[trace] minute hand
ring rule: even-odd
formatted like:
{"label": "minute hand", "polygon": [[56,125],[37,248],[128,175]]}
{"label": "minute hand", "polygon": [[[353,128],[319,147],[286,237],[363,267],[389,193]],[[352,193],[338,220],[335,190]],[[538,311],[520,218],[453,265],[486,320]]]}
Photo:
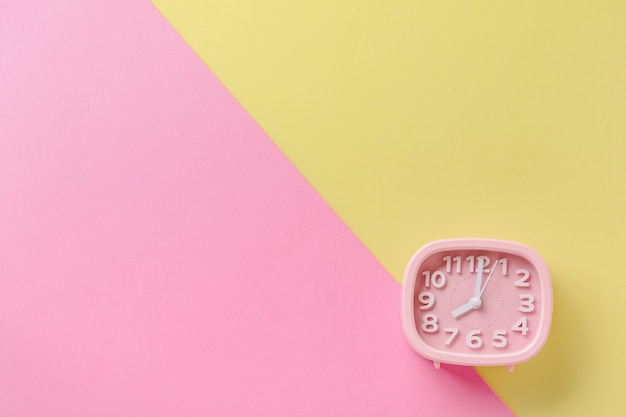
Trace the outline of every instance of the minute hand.
{"label": "minute hand", "polygon": [[474,293],[474,297],[480,297],[482,286],[482,277],[484,269],[484,258],[478,258],[477,276],[476,280],[476,284]]}

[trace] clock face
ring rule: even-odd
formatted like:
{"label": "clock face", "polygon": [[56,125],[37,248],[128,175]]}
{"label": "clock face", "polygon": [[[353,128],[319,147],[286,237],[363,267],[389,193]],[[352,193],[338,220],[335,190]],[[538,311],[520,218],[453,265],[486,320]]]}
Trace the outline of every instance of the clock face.
{"label": "clock face", "polygon": [[538,352],[546,341],[550,325],[552,306],[552,293],[548,270],[540,256],[531,249],[518,243],[484,239],[452,239],[430,243],[418,251],[407,267],[403,285],[403,316],[405,332],[410,343],[420,354],[434,361],[465,365],[511,365],[527,360]]}

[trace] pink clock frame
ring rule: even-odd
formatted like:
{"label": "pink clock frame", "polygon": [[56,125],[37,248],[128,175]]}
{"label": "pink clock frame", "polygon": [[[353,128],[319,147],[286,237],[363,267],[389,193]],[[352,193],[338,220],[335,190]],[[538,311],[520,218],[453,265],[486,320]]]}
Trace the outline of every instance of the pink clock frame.
{"label": "pink clock frame", "polygon": [[[507,366],[512,371],[513,365],[526,361],[536,355],[546,343],[551,325],[553,305],[553,297],[551,280],[547,265],[539,254],[529,247],[520,243],[502,240],[479,238],[458,238],[434,241],[420,248],[412,257],[405,270],[402,288],[402,318],[404,333],[410,345],[422,356],[433,361],[436,367],[441,363],[470,366]],[[439,252],[449,251],[464,250],[492,251],[505,253],[520,257],[533,266],[537,273],[541,294],[541,306],[539,318],[538,330],[533,340],[528,343],[525,347],[518,351],[495,354],[468,354],[452,351],[445,351],[436,349],[424,341],[417,330],[415,319],[415,296],[416,276],[421,264],[431,256]]]}

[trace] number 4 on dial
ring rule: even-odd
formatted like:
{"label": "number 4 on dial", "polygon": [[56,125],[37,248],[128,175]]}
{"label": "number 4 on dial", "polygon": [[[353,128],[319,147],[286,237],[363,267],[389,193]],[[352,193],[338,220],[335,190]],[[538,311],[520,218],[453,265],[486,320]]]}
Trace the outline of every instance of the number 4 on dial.
{"label": "number 4 on dial", "polygon": [[528,325],[528,321],[527,317],[523,317],[517,321],[512,327],[512,330],[517,332],[521,332],[522,336],[526,336],[529,330]]}

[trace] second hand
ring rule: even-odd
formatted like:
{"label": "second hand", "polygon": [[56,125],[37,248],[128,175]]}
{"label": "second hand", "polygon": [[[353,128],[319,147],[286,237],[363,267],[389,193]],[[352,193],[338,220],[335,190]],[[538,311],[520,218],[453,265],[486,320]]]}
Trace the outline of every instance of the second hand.
{"label": "second hand", "polygon": [[482,287],[478,296],[480,298],[484,292],[488,283],[494,272],[496,268],[496,264],[500,261],[499,259],[494,262],[494,266],[491,269],[489,274]]}

